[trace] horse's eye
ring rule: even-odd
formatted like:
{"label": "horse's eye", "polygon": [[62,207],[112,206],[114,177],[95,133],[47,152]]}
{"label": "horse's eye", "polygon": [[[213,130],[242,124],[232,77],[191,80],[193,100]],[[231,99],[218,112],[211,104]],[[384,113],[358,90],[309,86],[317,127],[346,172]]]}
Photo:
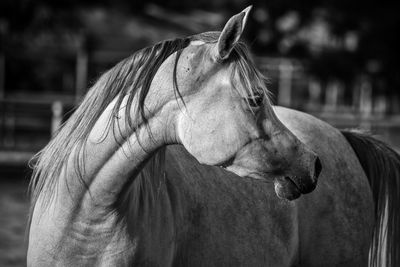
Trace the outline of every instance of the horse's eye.
{"label": "horse's eye", "polygon": [[251,107],[256,108],[261,106],[263,102],[263,95],[261,94],[256,94],[256,95],[248,97],[248,101]]}

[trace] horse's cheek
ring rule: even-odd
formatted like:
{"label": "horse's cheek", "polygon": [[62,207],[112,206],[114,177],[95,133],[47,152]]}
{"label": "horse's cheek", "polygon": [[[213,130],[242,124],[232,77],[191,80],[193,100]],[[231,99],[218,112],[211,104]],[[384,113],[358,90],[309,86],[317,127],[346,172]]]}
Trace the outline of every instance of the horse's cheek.
{"label": "horse's cheek", "polygon": [[186,119],[182,120],[179,125],[179,134],[181,142],[188,151],[191,154],[201,163],[211,165],[213,165],[225,160],[234,154],[241,142],[239,137],[236,133],[234,125],[230,124],[226,129],[226,125],[222,125],[216,120],[216,116],[205,116],[196,120]]}

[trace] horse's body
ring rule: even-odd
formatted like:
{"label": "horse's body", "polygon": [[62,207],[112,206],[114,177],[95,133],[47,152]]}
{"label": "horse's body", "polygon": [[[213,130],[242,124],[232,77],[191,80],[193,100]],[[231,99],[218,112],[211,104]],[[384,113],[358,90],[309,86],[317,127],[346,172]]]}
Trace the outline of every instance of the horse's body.
{"label": "horse's body", "polygon": [[288,201],[277,197],[274,191],[274,184],[252,179],[244,179],[220,168],[200,164],[181,146],[169,146],[155,157],[165,158],[165,174],[152,172],[157,161],[152,158],[143,171],[142,176],[136,177],[121,194],[116,209],[121,217],[121,223],[110,225],[109,239],[103,239],[107,249],[98,252],[102,259],[106,259],[112,255],[119,255],[124,262],[133,266],[367,266],[369,249],[372,243],[372,236],[376,219],[374,215],[374,201],[368,179],[351,146],[341,132],[324,122],[304,113],[284,108],[275,107],[275,111],[281,121],[306,144],[319,154],[323,165],[323,169],[317,189],[311,194],[306,195],[294,201]]}
{"label": "horse's body", "polygon": [[[350,144],[339,130],[322,121],[304,113],[275,106],[275,111],[281,121],[306,144],[319,154],[323,165],[317,190],[292,202],[276,197],[273,184],[251,179],[244,179],[217,167],[201,165],[180,146],[169,146],[166,150],[165,160],[166,177],[156,178],[156,182],[141,195],[143,199],[153,203],[153,208],[140,210],[146,218],[140,229],[144,236],[142,246],[133,257],[137,266],[168,266],[195,266],[368,266],[370,249],[374,244],[373,233],[379,236],[382,226],[379,222],[383,218],[385,208],[374,204],[373,191],[377,201],[390,198],[389,210],[393,213],[390,233],[394,235],[389,242],[392,249],[393,258],[387,262],[391,256],[384,250],[386,237],[381,240],[372,255],[371,266],[396,266],[399,249],[397,238],[399,223],[397,210],[400,204],[394,200],[399,189],[400,157],[391,154],[383,146],[377,150],[373,146],[365,145],[364,151],[373,158],[367,163],[378,172],[373,175],[369,169],[364,170]],[[137,226],[137,218],[129,219],[129,214],[138,209],[138,205],[132,205],[130,191],[137,193],[137,185],[133,184],[123,195],[127,201],[121,211],[127,215],[126,226],[132,239],[140,240],[141,233],[129,232]],[[392,158],[397,165],[380,165],[385,157],[389,163]],[[154,192],[158,197],[148,198],[149,191]],[[150,177],[144,176],[137,179],[144,181]],[[387,227],[387,218],[383,222],[383,227]],[[375,218],[374,206],[378,207]],[[384,166],[389,169],[379,171]],[[366,174],[376,176],[367,178]],[[373,179],[380,181],[374,184]]]}
{"label": "horse's body", "polygon": [[317,119],[306,114],[283,108],[275,108],[276,112],[281,121],[306,144],[319,154],[323,165],[323,169],[317,189],[312,193],[291,202],[278,198],[274,192],[273,185],[248,179],[242,179],[219,168],[200,165],[180,147],[168,147],[166,161],[170,194],[180,194],[180,206],[183,219],[176,227],[176,259],[174,263],[178,266],[366,266],[368,262],[368,253],[371,242],[374,222],[374,204],[368,180],[352,149],[340,131]]}

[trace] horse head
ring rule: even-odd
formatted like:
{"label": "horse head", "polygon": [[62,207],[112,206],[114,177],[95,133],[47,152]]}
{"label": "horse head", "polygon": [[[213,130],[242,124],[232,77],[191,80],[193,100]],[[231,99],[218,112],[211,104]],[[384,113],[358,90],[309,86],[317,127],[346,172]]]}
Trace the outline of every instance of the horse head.
{"label": "horse head", "polygon": [[[153,84],[172,85],[169,91],[175,90],[172,98],[163,106],[169,108],[165,112],[171,115],[169,121],[172,129],[168,136],[173,137],[167,143],[180,143],[202,164],[222,166],[240,176],[268,180],[274,179],[277,196],[288,199],[295,199],[302,193],[309,193],[315,188],[321,165],[317,155],[300,142],[277,118],[267,97],[267,91],[263,76],[255,67],[244,44],[239,41],[248,17],[251,6],[243,11],[229,19],[221,33],[215,32],[202,33],[191,37],[189,45],[171,56],[160,66],[159,71],[173,74],[167,76],[159,75],[154,77]],[[171,82],[166,77],[173,77]]]}

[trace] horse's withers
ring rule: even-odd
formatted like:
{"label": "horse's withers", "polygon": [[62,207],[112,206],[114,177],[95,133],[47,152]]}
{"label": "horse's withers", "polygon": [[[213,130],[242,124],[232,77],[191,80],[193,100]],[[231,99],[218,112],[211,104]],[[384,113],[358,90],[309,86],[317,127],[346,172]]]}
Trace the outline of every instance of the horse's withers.
{"label": "horse's withers", "polygon": [[260,122],[263,126],[263,132],[258,139],[253,140],[241,149],[231,161],[232,165],[228,166],[227,170],[231,171],[240,176],[244,176],[257,179],[264,179],[270,182],[273,176],[275,191],[278,197],[290,200],[296,199],[302,194],[306,194],[311,192],[316,188],[318,177],[322,169],[322,165],[316,153],[311,150],[280,122],[273,112],[273,110],[265,110],[263,115],[259,118]]}

